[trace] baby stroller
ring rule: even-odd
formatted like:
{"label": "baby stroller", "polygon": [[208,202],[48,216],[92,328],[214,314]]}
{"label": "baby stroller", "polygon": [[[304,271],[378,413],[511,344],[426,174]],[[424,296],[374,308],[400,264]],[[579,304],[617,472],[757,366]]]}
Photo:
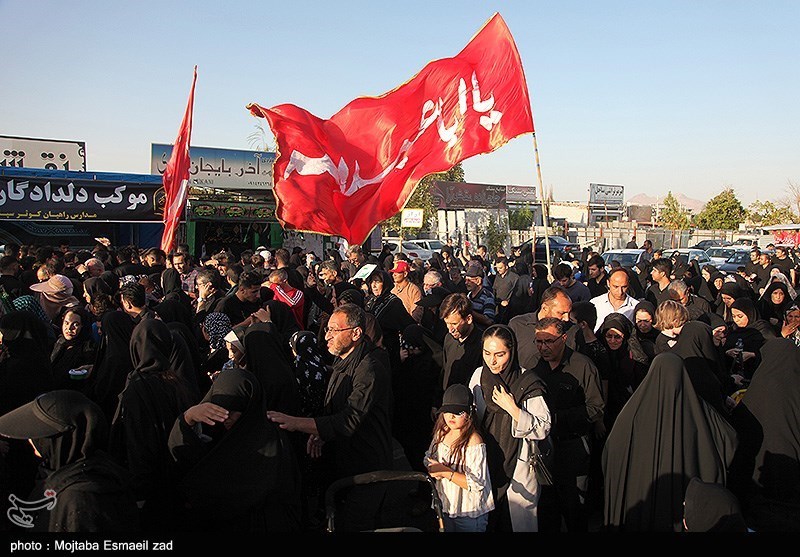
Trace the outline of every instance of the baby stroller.
{"label": "baby stroller", "polygon": [[[382,482],[423,482],[429,486],[436,523],[439,532],[444,532],[444,527],[442,513],[442,504],[436,489],[435,480],[426,473],[415,471],[399,471],[386,470],[371,472],[342,478],[332,483],[325,492],[326,526],[326,532],[335,532],[335,518],[337,497],[343,490],[358,486]],[[392,526],[373,530],[377,532],[422,532],[426,530],[417,526]],[[392,505],[395,501],[399,506],[407,495],[399,497],[390,495],[388,499]],[[405,493],[401,490],[395,489],[391,491]]]}

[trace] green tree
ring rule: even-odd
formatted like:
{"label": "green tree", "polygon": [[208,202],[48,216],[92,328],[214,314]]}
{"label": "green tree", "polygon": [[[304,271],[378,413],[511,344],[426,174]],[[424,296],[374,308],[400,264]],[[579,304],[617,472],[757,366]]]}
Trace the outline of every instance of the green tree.
{"label": "green tree", "polygon": [[509,228],[513,230],[525,230],[530,229],[533,223],[534,215],[533,211],[526,204],[524,207],[510,211],[509,212]]}
{"label": "green tree", "polygon": [[770,201],[766,201],[762,202],[757,200],[750,205],[746,211],[747,218],[754,224],[758,226],[767,226],[777,224],[800,223],[800,219],[787,204],[775,204]]}
{"label": "green tree", "polygon": [[721,229],[732,230],[737,229],[739,224],[744,221],[746,214],[745,210],[732,188],[728,187],[719,194],[707,202],[704,208],[697,216],[696,223],[699,228],[708,229]]}
{"label": "green tree", "polygon": [[[437,212],[438,208],[435,204],[431,192],[432,182],[437,181],[466,182],[462,165],[458,163],[447,172],[428,175],[420,181],[414,190],[405,206],[409,208],[423,208],[423,226],[421,230],[425,231],[430,229],[430,225]],[[401,212],[380,223],[385,234],[388,230],[400,232],[403,237],[415,235],[421,229],[401,229]]]}
{"label": "green tree", "polygon": [[486,230],[485,241],[489,254],[495,254],[499,248],[503,248],[508,237],[508,233],[503,223],[498,224],[494,219],[490,219],[489,223]]}
{"label": "green tree", "polygon": [[689,228],[690,220],[687,210],[682,208],[670,190],[667,196],[664,200],[664,206],[660,214],[660,222],[667,228],[673,230],[683,230]]}

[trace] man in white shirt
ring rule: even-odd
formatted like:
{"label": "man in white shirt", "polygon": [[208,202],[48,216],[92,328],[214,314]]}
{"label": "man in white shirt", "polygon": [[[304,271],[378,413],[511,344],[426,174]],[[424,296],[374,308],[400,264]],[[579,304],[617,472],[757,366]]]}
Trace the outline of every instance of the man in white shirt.
{"label": "man in white shirt", "polygon": [[629,275],[622,267],[612,270],[608,277],[608,292],[595,297],[590,300],[597,310],[597,322],[595,331],[599,331],[600,327],[607,316],[612,313],[619,313],[624,315],[634,324],[634,318],[635,308],[638,302],[636,299],[628,295],[629,281]]}

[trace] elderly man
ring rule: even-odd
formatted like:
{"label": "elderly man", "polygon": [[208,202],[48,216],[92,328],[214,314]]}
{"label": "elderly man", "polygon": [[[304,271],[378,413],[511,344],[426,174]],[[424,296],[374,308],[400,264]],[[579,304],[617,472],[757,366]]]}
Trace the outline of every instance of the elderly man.
{"label": "elderly man", "polygon": [[638,301],[627,293],[628,291],[630,278],[628,272],[621,267],[610,271],[608,282],[609,292],[591,299],[591,303],[594,304],[597,310],[597,321],[595,332],[597,332],[608,315],[615,312],[623,315],[634,324],[634,312]]}
{"label": "elderly man", "polygon": [[98,277],[105,271],[105,267],[103,263],[100,259],[92,257],[87,260],[84,264],[86,271],[82,274],[82,278],[91,278]]}
{"label": "elderly man", "polygon": [[429,270],[423,277],[423,285],[424,295],[430,295],[434,288],[439,287],[444,287],[441,273],[435,270]]}
{"label": "elderly man", "polygon": [[712,314],[716,315],[713,311],[709,302],[703,298],[692,294],[688,286],[684,280],[673,280],[670,284],[667,290],[671,299],[680,303],[687,309],[690,320],[696,320],[704,315],[708,315],[710,320]]}
{"label": "elderly man", "polygon": [[[553,317],[569,323],[572,306],[572,301],[567,292],[559,286],[551,286],[543,292],[538,312],[525,313],[512,319],[509,325],[516,335],[518,343],[518,357],[520,365],[526,369],[531,369],[538,363],[540,356],[538,348],[534,341],[535,337],[534,327],[538,320]],[[570,328],[571,338],[575,336]]]}
{"label": "elderly man", "polygon": [[401,260],[396,262],[394,267],[389,271],[392,275],[394,283],[393,294],[400,298],[406,310],[416,323],[420,323],[424,312],[424,308],[416,304],[423,296],[421,289],[415,284],[408,279],[408,275],[411,270],[409,263]]}
{"label": "elderly man", "polygon": [[[314,458],[322,457],[327,479],[331,481],[352,475],[393,468],[392,433],[392,396],[390,371],[381,362],[380,351],[364,333],[365,321],[364,310],[353,304],[343,304],[334,310],[325,329],[325,337],[329,351],[336,359],[321,414],[314,417],[296,417],[273,411],[266,412],[268,417],[283,429],[308,433],[307,451]],[[341,530],[360,531],[374,528],[385,493],[385,484],[378,483],[364,486],[358,486],[348,491],[337,524]]]}
{"label": "elderly man", "polygon": [[494,297],[490,289],[483,285],[484,279],[484,271],[482,266],[478,262],[474,262],[468,265],[464,279],[466,285],[468,298],[472,304],[473,308],[473,317],[474,321],[483,327],[487,327],[493,324],[496,316],[496,306]]}

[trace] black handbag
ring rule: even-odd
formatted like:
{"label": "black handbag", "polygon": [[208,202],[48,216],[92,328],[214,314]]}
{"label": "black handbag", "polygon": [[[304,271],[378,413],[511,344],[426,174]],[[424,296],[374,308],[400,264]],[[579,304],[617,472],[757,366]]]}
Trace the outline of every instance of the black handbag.
{"label": "black handbag", "polygon": [[532,449],[530,459],[530,464],[534,471],[538,484],[550,486],[554,484],[553,476],[551,471],[554,465],[554,447],[549,435],[544,439],[532,442]]}

